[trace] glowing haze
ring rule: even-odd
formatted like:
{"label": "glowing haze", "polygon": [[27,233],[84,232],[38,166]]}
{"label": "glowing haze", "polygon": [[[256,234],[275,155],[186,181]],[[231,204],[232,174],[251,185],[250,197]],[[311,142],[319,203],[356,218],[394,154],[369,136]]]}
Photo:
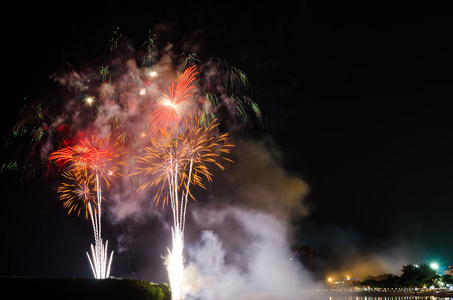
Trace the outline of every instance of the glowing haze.
{"label": "glowing haze", "polygon": [[189,245],[189,261],[185,271],[185,280],[183,287],[189,299],[302,299],[301,291],[318,287],[310,277],[308,271],[304,270],[297,260],[289,260],[293,255],[290,250],[292,232],[289,223],[290,218],[304,217],[308,212],[303,200],[309,189],[306,183],[299,178],[288,174],[280,165],[278,159],[278,149],[261,141],[234,141],[236,145],[233,153],[235,164],[227,167],[226,171],[213,183],[215,187],[207,200],[192,207],[194,222],[202,231],[197,240]]}

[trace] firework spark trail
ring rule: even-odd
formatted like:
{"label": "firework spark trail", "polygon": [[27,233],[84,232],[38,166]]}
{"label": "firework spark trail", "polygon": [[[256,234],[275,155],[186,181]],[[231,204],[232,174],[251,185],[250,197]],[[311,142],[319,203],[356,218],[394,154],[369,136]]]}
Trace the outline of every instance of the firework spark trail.
{"label": "firework spark trail", "polygon": [[[92,259],[87,251],[88,259],[94,275],[95,279],[104,279],[109,277],[110,269],[113,256],[113,250],[109,259],[107,253],[108,241],[104,244],[102,238],[101,218],[102,190],[99,177],[102,177],[107,186],[110,186],[111,181],[110,176],[114,176],[118,169],[113,166],[107,166],[114,155],[113,151],[104,149],[109,140],[100,141],[94,137],[90,139],[82,140],[79,144],[72,147],[63,148],[52,153],[48,158],[63,166],[71,162],[70,170],[65,177],[79,182],[79,185],[74,185],[62,184],[58,191],[61,192],[60,199],[66,200],[63,206],[70,206],[69,214],[74,207],[78,206],[77,200],[83,200],[86,211],[86,217],[88,213],[91,218],[95,242],[95,246],[91,245]],[[93,185],[93,181],[95,185],[94,189],[96,192],[96,202],[92,201],[94,196],[90,193],[89,187]],[[80,187],[85,190],[80,191],[80,188],[75,190],[70,189],[74,187]],[[89,199],[95,205],[95,209],[92,208]]]}
{"label": "firework spark trail", "polygon": [[96,214],[91,212],[91,204],[89,207],[93,227],[95,242],[95,246],[91,245],[91,251],[92,259],[87,251],[86,253],[95,278],[98,279],[104,279],[109,277],[110,273],[111,265],[113,257],[113,251],[112,251],[109,260],[107,250],[108,246],[108,242],[107,240],[104,246],[101,236],[100,225],[101,227],[101,214]]}
{"label": "firework spark trail", "polygon": [[78,176],[72,172],[66,172],[62,174],[62,175],[65,180],[61,184],[56,191],[61,195],[59,197],[61,201],[64,201],[62,206],[68,210],[68,215],[73,211],[77,213],[78,217],[83,208],[85,211],[85,218],[88,218],[89,211],[88,206],[92,203],[97,206],[96,197],[93,192],[95,189],[95,182],[90,178],[82,178]]}
{"label": "firework spark trail", "polygon": [[169,188],[169,193],[173,216],[173,225],[171,229],[172,235],[172,251],[169,250],[167,261],[167,269],[169,276],[170,285],[172,290],[172,300],[178,300],[182,298],[181,288],[184,263],[183,253],[184,243],[184,231],[186,210],[188,202],[187,196],[189,195],[190,180],[193,168],[193,156],[190,160],[189,172],[187,182],[185,186],[186,191],[182,191],[181,199],[178,199],[178,187],[179,185],[178,180],[179,176],[178,171],[178,163],[173,161],[173,155],[170,159],[171,170],[167,173],[167,177]]}
{"label": "firework spark trail", "polygon": [[188,103],[186,99],[192,97],[189,91],[196,88],[193,84],[197,73],[195,66],[192,66],[185,70],[178,79],[176,85],[173,81],[168,89],[169,91],[168,95],[164,93],[164,99],[158,103],[157,108],[152,114],[150,120],[150,124],[152,124],[152,133],[155,133],[161,129],[167,129],[172,126],[183,113],[183,110]]}
{"label": "firework spark trail", "polygon": [[[179,209],[178,192],[177,188],[178,184],[177,180],[178,178],[177,170],[178,166],[176,161],[174,173],[173,170],[173,159],[171,156],[170,161],[172,166],[167,178],[169,183],[169,187],[173,217],[174,224],[171,229],[172,233],[172,250],[169,254],[167,268],[169,275],[170,285],[172,288],[172,299],[181,299],[181,292],[180,288],[181,284],[181,279],[183,268],[183,259],[182,255],[183,247],[183,233],[181,229],[181,223],[185,221],[185,216],[181,215]],[[187,203],[181,202],[181,210],[183,206],[187,206]]]}
{"label": "firework spark trail", "polygon": [[166,263],[172,292],[172,299],[182,299],[181,288],[183,268],[183,256],[185,220],[189,196],[194,198],[190,191],[190,186],[194,185],[205,188],[202,182],[203,177],[210,181],[212,180],[212,174],[208,168],[207,163],[213,163],[223,170],[223,166],[217,161],[221,153],[229,153],[229,149],[232,145],[227,143],[228,134],[216,135],[218,123],[215,119],[207,128],[202,128],[198,118],[187,118],[184,128],[177,131],[169,131],[161,130],[162,139],[158,140],[152,137],[153,146],[144,148],[145,156],[139,158],[138,162],[145,166],[137,169],[145,175],[151,175],[152,179],[142,185],[139,189],[143,189],[149,186],[154,186],[158,188],[155,198],[157,206],[162,196],[162,206],[171,205],[173,215],[172,238],[172,250],[168,254]]}
{"label": "firework spark trail", "polygon": [[[104,247],[102,238],[101,229],[101,204],[102,198],[98,175],[96,173],[96,185],[100,188],[97,189],[98,205],[97,213],[93,213],[91,207],[90,203],[88,207],[90,213],[95,241],[95,246],[91,245],[91,249],[92,259],[87,251],[86,253],[95,278],[98,279],[104,279],[109,277],[110,273],[111,264],[113,257],[113,250],[111,253],[109,260],[107,250],[108,246],[108,242],[107,240]],[[107,260],[109,261],[107,264]]]}

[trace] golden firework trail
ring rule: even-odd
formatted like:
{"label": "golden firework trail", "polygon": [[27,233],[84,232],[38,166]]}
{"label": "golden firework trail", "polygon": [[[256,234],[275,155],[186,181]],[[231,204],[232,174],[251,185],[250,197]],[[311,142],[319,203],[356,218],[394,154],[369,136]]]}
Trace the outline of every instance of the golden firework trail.
{"label": "golden firework trail", "polygon": [[149,187],[154,187],[158,189],[154,199],[157,206],[161,200],[163,208],[170,203],[173,215],[172,238],[173,246],[167,257],[167,266],[172,294],[172,299],[182,299],[181,288],[183,268],[183,257],[185,218],[189,196],[195,200],[190,191],[190,186],[193,185],[205,188],[202,182],[203,178],[212,181],[212,174],[208,168],[208,164],[214,164],[223,170],[224,168],[218,161],[220,154],[229,152],[232,145],[228,143],[228,134],[218,135],[216,129],[218,125],[216,119],[207,127],[202,127],[197,117],[187,119],[184,128],[178,131],[169,131],[161,130],[161,139],[151,138],[152,146],[144,149],[145,155],[138,158],[138,163],[142,165],[137,172],[152,178],[140,186],[139,190]]}
{"label": "golden firework trail", "polygon": [[63,207],[68,209],[68,215],[73,211],[77,213],[77,216],[79,216],[82,209],[85,211],[85,218],[87,219],[89,214],[89,210],[88,206],[92,204],[97,208],[96,195],[94,194],[95,188],[95,181],[90,178],[86,178],[78,176],[73,172],[68,172],[61,174],[66,180],[58,187],[57,191],[60,195],[59,194],[59,198],[63,203]]}
{"label": "golden firework trail", "polygon": [[113,256],[113,250],[109,258],[107,253],[108,241],[104,245],[101,233],[101,209],[102,199],[101,178],[105,183],[109,188],[113,177],[119,176],[119,168],[113,163],[113,158],[120,155],[116,143],[111,146],[109,137],[102,140],[92,136],[91,139],[86,139],[81,141],[75,146],[62,148],[50,154],[49,160],[53,161],[62,166],[69,166],[69,170],[62,175],[71,182],[63,182],[57,191],[60,193],[60,200],[64,201],[63,206],[69,209],[68,214],[75,210],[79,216],[82,206],[85,210],[85,216],[90,215],[94,234],[95,245],[91,244],[91,253],[92,257],[87,253],[88,259],[95,278],[100,279],[104,279],[109,277],[111,264]]}

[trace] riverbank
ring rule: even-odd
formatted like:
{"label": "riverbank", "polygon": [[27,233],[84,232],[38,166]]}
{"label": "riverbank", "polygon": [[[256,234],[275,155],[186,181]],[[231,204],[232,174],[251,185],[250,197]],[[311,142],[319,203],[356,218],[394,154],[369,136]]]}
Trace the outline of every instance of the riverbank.
{"label": "riverbank", "polygon": [[37,299],[38,297],[46,299],[61,299],[70,300],[75,299],[94,300],[105,299],[114,300],[118,299],[151,300],[170,300],[171,294],[168,285],[150,283],[142,280],[130,279],[105,279],[101,280],[85,278],[52,278],[4,276],[0,278],[0,287],[3,295],[3,299]]}
{"label": "riverbank", "polygon": [[453,291],[326,291],[323,293],[334,295],[346,295],[350,296],[373,297],[392,297],[402,296],[432,297],[436,297],[453,298]]}

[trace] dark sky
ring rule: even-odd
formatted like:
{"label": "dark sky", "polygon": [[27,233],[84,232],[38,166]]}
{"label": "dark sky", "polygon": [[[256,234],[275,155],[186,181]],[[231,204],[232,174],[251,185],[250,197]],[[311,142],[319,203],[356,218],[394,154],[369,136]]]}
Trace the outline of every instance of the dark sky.
{"label": "dark sky", "polygon": [[[167,26],[164,38],[173,43],[198,45],[199,57],[221,57],[246,72],[253,90],[254,99],[263,111],[265,126],[261,133],[273,138],[282,153],[282,160],[288,172],[300,176],[309,183],[312,191],[308,200],[313,209],[310,215],[298,224],[296,244],[317,246],[320,265],[332,264],[328,257],[339,257],[338,252],[349,247],[361,248],[361,253],[380,253],[395,245],[403,248],[414,264],[438,260],[441,265],[452,265],[451,215],[453,204],[452,84],[453,50],[450,45],[452,12],[427,2],[420,4],[396,4],[391,1],[359,1],[355,2],[333,1],[273,1],[187,1],[182,4],[176,1],[140,2],[105,1],[85,4],[77,2],[56,7],[49,4],[36,3],[25,8],[18,4],[2,22],[3,58],[2,95],[5,108],[2,112],[2,134],[17,120],[24,97],[33,99],[45,94],[53,88],[48,76],[68,63],[78,66],[103,54],[108,40],[117,26],[138,48],[146,38],[149,30],[160,24]],[[16,185],[16,178],[2,174],[2,189],[5,193],[1,225],[2,252],[0,274],[75,276],[70,270],[84,264],[79,276],[87,273],[85,257],[72,260],[70,266],[62,268],[63,263],[80,251],[70,237],[62,238],[52,222],[61,207],[41,199],[54,192],[36,184]],[[66,229],[81,237],[89,232],[90,228],[80,228],[78,219],[59,214]],[[35,191],[37,202],[32,203],[24,196],[16,196],[24,189]],[[38,235],[50,249],[30,243]],[[62,244],[71,245],[67,253],[56,252]]]}

